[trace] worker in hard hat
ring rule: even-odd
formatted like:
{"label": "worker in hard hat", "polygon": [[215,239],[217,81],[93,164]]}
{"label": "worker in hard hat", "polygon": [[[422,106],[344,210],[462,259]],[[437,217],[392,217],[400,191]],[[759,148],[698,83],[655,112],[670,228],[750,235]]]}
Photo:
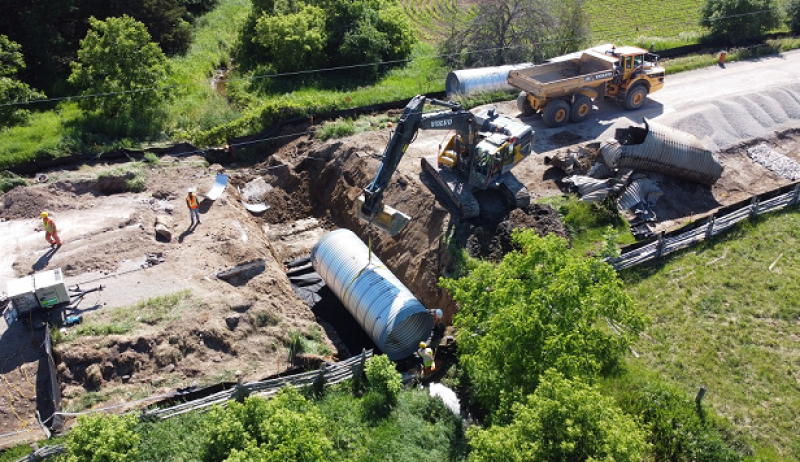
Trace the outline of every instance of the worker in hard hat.
{"label": "worker in hard hat", "polygon": [[430,372],[435,369],[434,360],[434,355],[432,350],[427,346],[426,342],[423,341],[419,343],[419,348],[417,352],[420,359],[421,365],[421,374],[423,375]]}
{"label": "worker in hard hat", "polygon": [[191,222],[190,227],[195,225],[195,217],[197,220],[197,224],[201,224],[198,207],[198,201],[197,197],[194,193],[194,189],[189,187],[187,191],[186,202],[189,209]]}
{"label": "worker in hard hat", "polygon": [[441,337],[444,333],[445,329],[444,315],[442,309],[436,308],[438,309],[430,309],[428,310],[432,317],[434,322],[433,333],[433,338]]}
{"label": "worker in hard hat", "polygon": [[41,217],[43,220],[43,225],[45,232],[45,237],[47,241],[51,246],[51,248],[60,247],[62,243],[58,234],[56,225],[52,218],[47,211],[41,211]]}

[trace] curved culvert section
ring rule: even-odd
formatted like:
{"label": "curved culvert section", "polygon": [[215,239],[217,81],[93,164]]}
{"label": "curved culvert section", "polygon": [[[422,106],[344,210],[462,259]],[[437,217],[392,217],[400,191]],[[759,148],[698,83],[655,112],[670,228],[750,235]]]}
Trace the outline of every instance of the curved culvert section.
{"label": "curved culvert section", "polygon": [[419,342],[427,339],[433,327],[433,320],[427,310],[402,282],[376,257],[356,234],[346,229],[339,229],[322,237],[312,250],[311,261],[317,272],[384,354],[393,360],[408,357],[416,351]]}

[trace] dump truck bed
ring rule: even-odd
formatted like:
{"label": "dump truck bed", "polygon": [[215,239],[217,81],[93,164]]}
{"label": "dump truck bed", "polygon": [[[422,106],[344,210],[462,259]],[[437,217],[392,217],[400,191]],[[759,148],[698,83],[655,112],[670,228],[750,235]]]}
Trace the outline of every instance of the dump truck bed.
{"label": "dump truck bed", "polygon": [[579,57],[536,65],[530,68],[510,71],[508,78],[509,84],[533,95],[538,98],[550,98],[563,96],[574,93],[583,87],[596,88],[609,81],[613,78],[613,69],[617,58],[593,51],[585,51]]}

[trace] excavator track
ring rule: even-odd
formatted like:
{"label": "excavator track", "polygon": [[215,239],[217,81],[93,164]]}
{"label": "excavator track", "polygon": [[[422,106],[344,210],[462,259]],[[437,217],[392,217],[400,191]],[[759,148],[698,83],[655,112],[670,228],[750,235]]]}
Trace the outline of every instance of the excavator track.
{"label": "excavator track", "polygon": [[[459,210],[462,217],[466,219],[474,218],[480,216],[480,206],[472,191],[472,186],[467,183],[462,181],[456,174],[447,169],[443,169],[438,166],[438,159],[434,156],[429,157],[422,157],[421,162],[422,168],[433,176],[440,187],[454,203]],[[531,199],[528,195],[528,201]]]}
{"label": "excavator track", "polygon": [[528,189],[514,176],[508,172],[499,179],[500,187],[508,206],[514,208],[525,208],[530,205],[531,199]]}

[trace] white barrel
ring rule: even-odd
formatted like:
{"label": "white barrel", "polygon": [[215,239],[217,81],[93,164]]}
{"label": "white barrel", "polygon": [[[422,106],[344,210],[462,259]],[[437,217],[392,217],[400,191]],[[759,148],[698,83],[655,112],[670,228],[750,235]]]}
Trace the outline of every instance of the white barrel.
{"label": "white barrel", "polygon": [[371,338],[379,349],[392,360],[402,359],[414,354],[420,341],[427,340],[433,327],[433,319],[427,310],[402,282],[376,257],[356,234],[346,229],[340,229],[324,235],[313,248],[311,254],[311,262],[317,272]]}
{"label": "white barrel", "polygon": [[527,68],[533,66],[532,62],[519,64],[469,69],[451,71],[446,78],[446,93],[448,97],[459,94],[464,95],[480,91],[484,92],[495,91],[510,91],[514,89],[507,81],[508,73],[512,70]]}

